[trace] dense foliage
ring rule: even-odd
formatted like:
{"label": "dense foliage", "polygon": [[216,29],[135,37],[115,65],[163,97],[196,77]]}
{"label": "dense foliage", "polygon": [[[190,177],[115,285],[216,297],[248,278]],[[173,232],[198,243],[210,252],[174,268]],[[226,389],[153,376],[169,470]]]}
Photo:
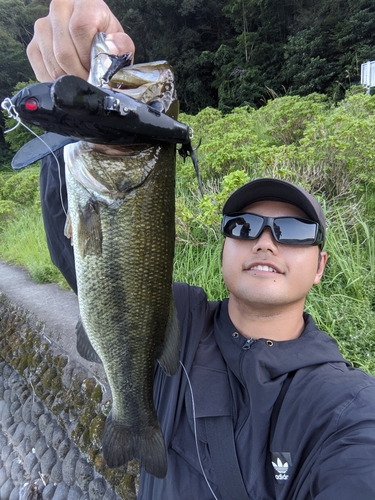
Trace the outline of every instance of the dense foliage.
{"label": "dense foliage", "polygon": [[[249,179],[262,176],[273,176],[293,181],[308,188],[318,196],[325,208],[328,221],[328,236],[327,247],[329,258],[323,282],[311,290],[306,307],[316,319],[320,327],[336,338],[345,356],[355,364],[375,374],[375,361],[372,353],[375,348],[375,241],[374,233],[375,177],[375,98],[364,93],[361,87],[353,88],[338,105],[334,105],[323,95],[315,93],[304,97],[288,96],[269,100],[266,106],[256,110],[250,107],[239,107],[226,114],[212,108],[206,108],[196,115],[182,114],[180,118],[194,127],[196,144],[202,138],[198,154],[200,160],[205,194],[201,197],[191,162],[179,159],[177,167],[177,191],[175,279],[203,286],[211,299],[219,299],[227,294],[221,275],[220,257],[222,242],[220,234],[220,214],[222,205],[229,193]],[[39,281],[63,281],[51,263],[46,246],[38,198],[38,168],[32,167],[16,173],[0,172],[0,258],[23,265],[28,268],[33,278]]]}
{"label": "dense foliage", "polygon": [[141,61],[165,58],[175,67],[183,111],[194,113],[208,106],[218,107],[224,111],[245,104],[257,107],[266,101],[271,93],[305,95],[315,92],[325,93],[337,100],[351,84],[360,82],[360,64],[374,57],[375,33],[375,4],[370,0],[304,0],[297,2],[293,0],[207,0],[161,0],[156,3],[151,0],[128,0],[124,9],[124,3],[117,0],[108,0],[137,44],[136,59]]}
{"label": "dense foliage", "polygon": [[[33,35],[33,26],[36,19],[45,15],[48,11],[49,0],[0,0],[0,102],[6,97],[10,96],[15,86],[21,81],[25,82],[33,77],[33,72],[26,56],[26,47]],[[4,140],[3,133],[0,136],[0,170],[4,169],[9,162],[11,154]],[[0,113],[0,128],[4,129],[4,117]]]}
{"label": "dense foliage", "polygon": [[[285,95],[298,95],[305,96],[314,92],[324,93],[335,102],[343,98],[346,89],[360,81],[360,64],[375,57],[375,3],[371,0],[208,0],[108,0],[108,3],[136,44],[136,63],[166,58],[175,69],[181,108],[184,112],[195,114],[204,108],[211,107],[227,112],[238,106],[261,107],[270,97]],[[34,21],[48,12],[49,0],[0,0],[0,100],[10,95],[16,84],[33,79],[33,74],[24,50],[32,37]],[[0,135],[0,171],[8,164],[10,153],[2,135]],[[0,127],[4,127],[3,117],[0,113]]]}

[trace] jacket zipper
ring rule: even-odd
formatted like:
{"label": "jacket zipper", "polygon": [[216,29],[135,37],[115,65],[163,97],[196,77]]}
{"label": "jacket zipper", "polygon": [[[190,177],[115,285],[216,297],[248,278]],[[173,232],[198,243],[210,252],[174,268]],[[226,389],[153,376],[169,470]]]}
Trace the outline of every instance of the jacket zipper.
{"label": "jacket zipper", "polygon": [[247,339],[245,343],[242,347],[243,350],[247,350],[250,349],[251,345],[255,342],[255,339],[251,338],[250,338],[248,339]]}
{"label": "jacket zipper", "polygon": [[[249,394],[246,382],[245,382],[242,371],[243,358],[244,358],[246,352],[250,349],[252,345],[255,341],[256,340],[252,338],[248,338],[242,347],[242,352],[241,352],[239,361],[240,367],[240,374],[241,378],[240,380],[244,387],[249,399]],[[236,432],[237,436],[241,431],[243,427],[248,420],[250,414],[250,410],[249,408],[246,416],[243,421],[239,426]]]}

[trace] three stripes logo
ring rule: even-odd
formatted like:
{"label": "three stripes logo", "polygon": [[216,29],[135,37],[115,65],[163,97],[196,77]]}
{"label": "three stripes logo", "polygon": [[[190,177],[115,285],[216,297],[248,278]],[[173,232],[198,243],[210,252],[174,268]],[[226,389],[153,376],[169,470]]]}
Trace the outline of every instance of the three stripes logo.
{"label": "three stripes logo", "polygon": [[289,474],[287,474],[289,469],[292,465],[291,454],[288,452],[271,452],[272,459],[272,463],[275,473],[275,479],[279,482],[283,482],[289,479]]}

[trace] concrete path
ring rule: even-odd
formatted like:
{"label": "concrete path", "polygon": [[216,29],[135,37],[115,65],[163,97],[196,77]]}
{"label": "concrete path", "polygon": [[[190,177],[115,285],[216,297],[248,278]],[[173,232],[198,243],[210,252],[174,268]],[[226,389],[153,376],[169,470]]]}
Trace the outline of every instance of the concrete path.
{"label": "concrete path", "polygon": [[101,380],[105,379],[104,372],[101,365],[86,362],[76,351],[76,343],[75,326],[78,320],[79,312],[77,297],[72,291],[62,289],[56,284],[38,284],[30,279],[28,273],[24,268],[6,263],[0,260],[0,293],[3,292],[11,302],[32,313],[37,319],[45,324],[45,336],[55,342],[74,359],[90,371]]}

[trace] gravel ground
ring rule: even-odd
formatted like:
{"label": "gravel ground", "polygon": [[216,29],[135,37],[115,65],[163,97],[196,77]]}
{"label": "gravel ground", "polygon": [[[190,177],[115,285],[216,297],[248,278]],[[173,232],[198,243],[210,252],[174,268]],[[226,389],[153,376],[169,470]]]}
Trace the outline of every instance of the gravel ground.
{"label": "gravel ground", "polygon": [[61,427],[53,416],[28,388],[22,377],[5,362],[0,362],[0,500],[120,500],[107,483],[95,470],[93,466],[70,440],[65,430]]}

